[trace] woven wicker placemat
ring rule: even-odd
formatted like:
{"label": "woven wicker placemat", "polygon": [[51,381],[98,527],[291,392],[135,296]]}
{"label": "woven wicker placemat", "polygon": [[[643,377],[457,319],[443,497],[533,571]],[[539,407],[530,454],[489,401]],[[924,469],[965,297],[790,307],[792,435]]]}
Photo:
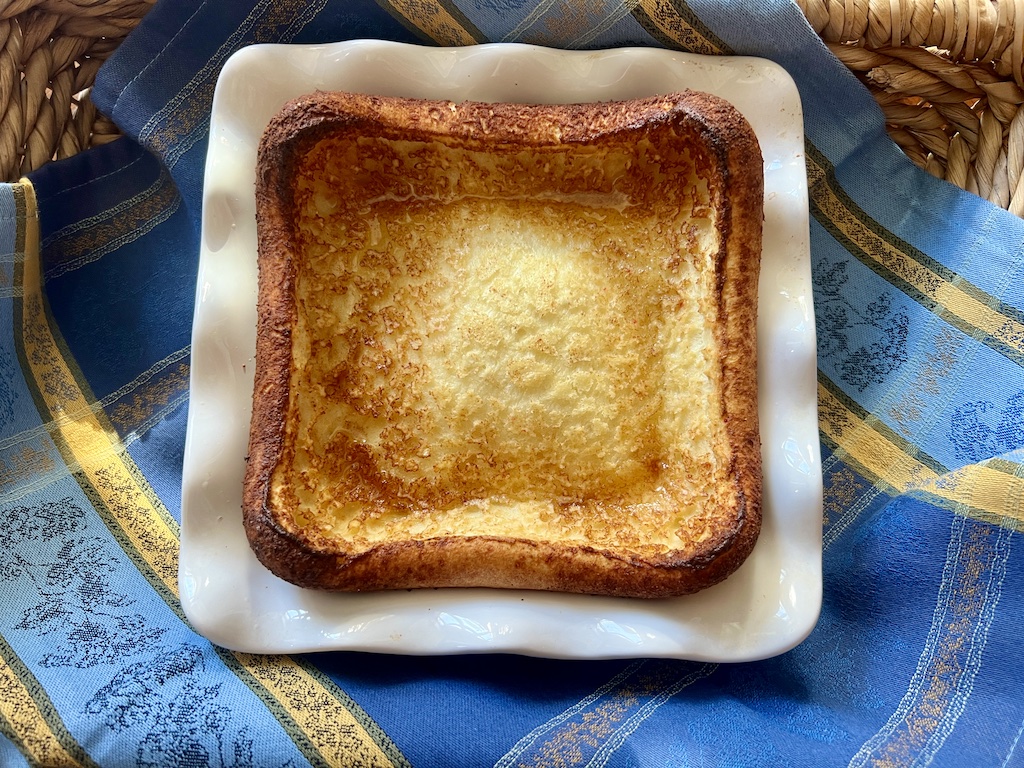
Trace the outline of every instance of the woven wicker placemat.
{"label": "woven wicker placemat", "polygon": [[1019,215],[1024,215],[1024,113],[1019,109],[1024,100],[1024,0],[796,0],[812,26],[837,56],[868,86],[885,113],[890,135],[913,161],[926,170]]}
{"label": "woven wicker placemat", "polygon": [[[1024,0],[796,0],[812,27],[838,56],[870,89],[886,115],[890,135],[916,164],[1019,215],[1024,215],[1024,71]],[[13,180],[53,159],[66,157],[116,137],[116,127],[93,106],[87,95],[99,66],[151,7],[153,0],[0,0],[0,180]]]}
{"label": "woven wicker placemat", "polygon": [[101,64],[153,5],[152,0],[0,0],[0,180],[13,181],[53,159],[71,156],[87,147],[105,142],[117,136],[117,130],[110,121],[98,113],[88,97],[88,91]]}

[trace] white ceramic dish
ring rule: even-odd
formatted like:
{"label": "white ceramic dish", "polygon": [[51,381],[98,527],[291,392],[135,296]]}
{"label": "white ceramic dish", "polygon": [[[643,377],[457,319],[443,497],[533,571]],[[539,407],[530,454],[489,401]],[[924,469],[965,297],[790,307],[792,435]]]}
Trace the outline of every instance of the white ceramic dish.
{"label": "white ceramic dish", "polygon": [[[808,235],[808,211],[801,108],[794,83],[779,66],[757,59],[695,56],[650,48],[567,52],[522,45],[491,45],[443,50],[373,40],[314,46],[254,46],[236,53],[224,66],[214,100],[204,192],[203,229],[192,347],[191,397],[185,458],[179,583],[183,609],[196,629],[218,645],[247,652],[296,652],[339,649],[418,654],[505,652],[561,658],[670,657],[717,661],[753,660],[782,653],[800,642],[815,626],[821,605],[821,474],[816,403],[816,359]],[[751,121],[764,152],[766,191],[764,254],[760,283],[759,372],[765,484],[763,532],[749,560],[729,580],[694,596],[653,601],[493,590],[433,590],[367,594],[327,594],[299,589],[272,576],[251,554],[241,524],[240,501],[251,405],[256,306],[256,242],[253,195],[256,148],[266,122],[287,99],[317,89],[343,89],[388,95],[543,103],[618,99],[674,91],[685,87],[717,93],[734,103]]]}

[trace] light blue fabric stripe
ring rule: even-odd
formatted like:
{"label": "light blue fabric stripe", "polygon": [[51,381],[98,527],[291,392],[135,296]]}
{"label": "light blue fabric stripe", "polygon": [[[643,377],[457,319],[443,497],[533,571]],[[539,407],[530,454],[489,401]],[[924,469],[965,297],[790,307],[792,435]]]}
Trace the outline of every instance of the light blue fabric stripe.
{"label": "light blue fabric stripe", "polygon": [[616,7],[606,6],[601,18],[592,24],[588,24],[578,35],[570,39],[564,46],[570,48],[589,48],[602,47],[602,41],[608,39],[623,40],[622,31],[626,25],[623,23],[631,19],[630,13],[633,6],[637,5],[637,0],[620,0]]}
{"label": "light blue fabric stripe", "polygon": [[[913,246],[941,262],[949,270],[958,274],[981,289],[1020,308],[1024,305],[1024,288],[1016,284],[1005,284],[1002,273],[1007,269],[1014,269],[1021,259],[1024,246],[1024,222],[1007,212],[924,172],[912,164],[888,138],[863,146],[859,154],[836,166],[836,176],[842,187],[870,217],[891,231],[897,232]],[[885,173],[892,181],[879,190],[878,181]],[[959,236],[952,242],[948,235],[950,225],[955,227]]]}
{"label": "light blue fabric stripe", "polygon": [[[17,210],[12,184],[0,183],[0,222],[5,222],[17,221]],[[16,236],[16,228],[5,226],[0,229],[0,253],[10,254],[14,252],[14,248]]]}
{"label": "light blue fabric stripe", "polygon": [[[914,441],[943,466],[953,468],[1017,448],[1020,436],[1008,426],[1018,418],[1020,407],[1013,404],[1023,396],[1020,365],[990,347],[979,343],[890,284],[860,262],[850,260],[818,224],[812,225],[812,244],[815,254],[815,291],[820,369],[852,398],[892,430]],[[1003,275],[1004,282],[1019,280],[1024,270],[1024,259]],[[983,380],[977,377],[979,369],[987,372]]]}
{"label": "light blue fabric stripe", "polygon": [[[0,348],[0,455],[6,472],[0,490],[0,633],[42,686],[77,743],[87,745],[98,765],[124,765],[126,744],[139,748],[137,758],[175,764],[174,750],[188,748],[196,755],[220,756],[269,753],[281,764],[300,759],[292,741],[282,735],[280,725],[249,689],[225,668],[214,649],[192,631],[146,583],[97,515],[90,500],[68,470],[43,424],[13,354],[13,300],[0,298],[0,335],[9,341]],[[0,246],[15,249],[15,206],[10,185],[0,185]],[[10,742],[1,740],[0,763],[6,766]],[[20,477],[10,474],[21,459],[29,463]],[[235,710],[249,713],[242,722],[228,716]],[[177,493],[169,482],[160,489],[171,498]],[[24,759],[11,757],[10,765],[24,764]]]}
{"label": "light blue fabric stripe", "polygon": [[[117,547],[76,482],[66,478],[3,509],[6,521],[45,517],[53,523],[47,532],[25,538],[21,528],[2,525],[8,556],[17,557],[22,573],[17,579],[4,579],[2,633],[22,661],[33,670],[77,742],[90,745],[93,759],[100,765],[121,765],[126,744],[137,745],[140,757],[161,764],[181,750],[211,757],[234,753],[275,754],[282,764],[299,754],[288,738],[279,738],[280,726],[243,683],[224,669],[215,651],[172,613],[155,592],[141,585],[137,569]],[[243,722],[228,716],[235,711],[248,712]],[[73,669],[75,685],[67,685],[68,674]],[[91,585],[86,593],[79,588],[82,582]]]}
{"label": "light blue fabric stripe", "polygon": [[[571,8],[555,0],[540,0],[530,3],[503,2],[499,0],[476,1],[456,0],[455,6],[466,15],[489,41],[530,43],[568,49],[590,49],[631,44],[655,45],[656,43],[631,16],[632,9],[638,4],[638,0],[618,0],[613,4],[582,4]],[[581,30],[575,36],[565,37],[564,32],[568,27]],[[568,13],[572,17],[559,24],[557,18]]]}
{"label": "light blue fabric stripe", "polygon": [[658,41],[649,34],[636,20],[631,14],[625,14],[612,25],[580,39],[580,46],[589,49],[596,49],[611,48],[625,45],[630,46],[642,46],[661,47]]}
{"label": "light blue fabric stripe", "polygon": [[841,66],[809,26],[798,6],[793,2],[764,3],[753,0],[735,0],[726,4],[710,0],[691,0],[687,4],[732,51],[770,59],[782,65],[796,81],[804,106],[805,129],[808,139],[836,165],[849,157],[859,155],[864,146],[878,140],[889,142],[885,134],[881,111],[868,92],[845,67]]}
{"label": "light blue fabric stripe", "polygon": [[[23,378],[12,341],[14,337],[12,300],[14,296],[14,271],[17,266],[16,257],[12,256],[0,269],[5,281],[0,285],[0,339],[6,340],[0,347],[0,439],[27,430],[38,423],[38,417]],[[0,252],[15,254],[17,243],[17,208],[12,184],[0,184]],[[9,468],[17,466],[17,459],[9,446],[0,447],[0,459]],[[16,485],[19,481],[9,474],[10,485]],[[0,487],[0,491],[8,490]]]}
{"label": "light blue fabric stripe", "polygon": [[[929,254],[942,254],[944,264],[958,270],[963,252],[950,247],[949,224],[951,218],[958,223],[957,232],[993,251],[994,259],[1005,253],[1015,259],[1024,240],[1024,224],[1011,215],[916,168],[885,134],[882,113],[866,89],[841,65],[810,30],[796,4],[729,3],[727,7],[709,0],[699,0],[689,3],[730,47],[751,55],[761,55],[779,62],[794,77],[803,99],[807,137],[835,165],[841,184],[870,216]],[[999,279],[998,269],[978,269],[978,279]],[[728,16],[741,16],[749,19],[748,25],[731,22]],[[806,36],[793,36],[792,27],[806,27]],[[981,289],[990,289],[979,281]]]}
{"label": "light blue fabric stripe", "polygon": [[0,764],[6,768],[34,768],[28,764],[24,756],[10,740],[2,733],[0,733]]}
{"label": "light blue fabric stripe", "polygon": [[[478,22],[477,26],[489,39],[502,42],[520,42],[533,39],[531,32],[536,26],[539,20],[556,5],[556,0],[542,0],[533,4],[528,13],[518,19],[515,25],[503,32],[493,31],[488,27],[481,27]],[[506,22],[499,17],[498,22],[501,27]],[[485,20],[491,22],[496,20],[488,15]],[[523,3],[521,7],[526,8],[528,4]]]}

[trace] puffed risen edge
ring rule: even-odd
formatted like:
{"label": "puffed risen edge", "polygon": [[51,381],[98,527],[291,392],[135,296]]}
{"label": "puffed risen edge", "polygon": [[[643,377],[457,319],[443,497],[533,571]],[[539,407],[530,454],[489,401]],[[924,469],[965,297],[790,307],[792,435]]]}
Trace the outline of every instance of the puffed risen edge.
{"label": "puffed risen edge", "polygon": [[[459,586],[532,589],[649,598],[688,594],[713,585],[733,573],[751,553],[761,528],[761,456],[757,408],[756,347],[757,294],[763,217],[763,171],[759,144],[749,124],[732,105],[707,93],[687,92],[621,102],[546,106],[443,102],[337,93],[314,93],[289,102],[269,123],[259,149],[256,192],[259,251],[259,284],[256,366],[251,430],[243,493],[243,523],[257,559],[278,576],[301,587],[350,591]],[[722,349],[726,429],[733,449],[732,475],[738,487],[738,503],[697,556],[685,559],[676,554],[641,560],[627,554],[559,542],[476,536],[387,542],[362,553],[346,552],[344,542],[315,543],[267,504],[270,478],[281,451],[285,416],[288,407],[291,330],[297,320],[293,294],[295,270],[291,260],[292,229],[290,180],[296,157],[328,132],[365,129],[372,135],[414,140],[446,135],[458,138],[464,147],[484,148],[495,143],[535,146],[603,141],[633,142],[636,132],[654,131],[674,121],[693,125],[718,159],[721,251],[719,257],[720,316],[725,319],[715,330]]]}

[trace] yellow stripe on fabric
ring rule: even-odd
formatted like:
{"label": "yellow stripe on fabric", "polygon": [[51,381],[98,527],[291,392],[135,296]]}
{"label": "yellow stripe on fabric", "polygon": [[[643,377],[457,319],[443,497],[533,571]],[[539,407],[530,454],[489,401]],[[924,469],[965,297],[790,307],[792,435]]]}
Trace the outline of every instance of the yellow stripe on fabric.
{"label": "yellow stripe on fabric", "polygon": [[678,48],[685,51],[709,55],[717,55],[729,53],[729,48],[698,20],[680,0],[641,0],[633,11],[634,18],[653,36],[667,47]]}
{"label": "yellow stripe on fabric", "polygon": [[0,636],[0,732],[8,737],[31,766],[47,766],[55,768],[93,768],[94,763],[68,732],[63,722],[39,683],[19,660],[5,640]]}
{"label": "yellow stripe on fabric", "polygon": [[887,434],[882,425],[869,415],[857,414],[836,388],[826,386],[819,381],[818,393],[819,415],[819,425],[822,435],[856,462],[867,476],[878,479],[897,493],[939,477],[940,472],[910,452],[914,449],[892,433]]}
{"label": "yellow stripe on fabric", "polygon": [[[173,353],[118,390],[91,405],[92,412],[108,414],[112,428],[122,437],[125,447],[143,437],[150,428],[180,406],[187,399],[189,370],[188,362],[189,346]],[[64,476],[68,464],[61,462],[59,468],[51,454],[51,437],[46,424],[41,423],[0,441],[0,491],[12,502],[49,484],[59,475]],[[159,509],[164,509],[158,499],[154,504]]]}
{"label": "yellow stripe on fabric", "polygon": [[[239,672],[242,676],[250,675],[269,696],[264,700],[272,711],[283,705],[302,730],[308,736],[327,766],[349,765],[370,768],[392,766],[409,765],[380,728],[373,724],[377,738],[368,738],[361,724],[350,718],[340,719],[336,717],[338,706],[337,695],[343,695],[330,680],[286,656],[238,654]],[[386,752],[381,743],[391,747]]]}
{"label": "yellow stripe on fabric", "polygon": [[968,465],[919,486],[913,490],[952,504],[962,504],[972,511],[971,516],[992,524],[1004,526],[1024,533],[1024,509],[1021,504],[1024,497],[1024,478],[1020,477],[1024,465],[1013,465],[1016,471],[1008,471],[1003,462],[996,461]]}
{"label": "yellow stripe on fabric", "polygon": [[[43,301],[35,197],[30,183],[21,185],[27,211],[22,276],[24,295],[21,330],[25,361],[35,381],[40,410],[50,415],[49,432],[69,468],[74,472],[118,543],[172,610],[184,620],[178,598],[177,580],[179,529],[122,446],[102,411],[94,411],[69,363],[62,341],[55,336]],[[337,689],[332,696],[322,683],[311,687],[309,674],[298,674],[296,662],[283,657],[275,664],[260,663],[247,665],[227,651],[218,649],[222,659],[240,676],[270,708],[307,759],[318,765],[336,764],[319,750],[324,747],[334,756],[348,750],[355,754],[385,754],[360,720],[373,721]],[[319,706],[311,707],[305,703],[311,694]],[[392,764],[386,757],[379,765]]]}
{"label": "yellow stripe on fabric", "polygon": [[870,415],[858,412],[834,387],[826,385],[821,375],[818,390],[819,426],[822,437],[844,455],[838,457],[845,463],[853,465],[870,482],[883,485],[886,491],[893,495],[904,493],[926,496],[939,505],[972,518],[1018,530],[1024,529],[1024,511],[1020,501],[1024,492],[1024,481],[1016,474],[1007,473],[996,464],[974,464],[949,472]]}
{"label": "yellow stripe on fabric", "polygon": [[471,27],[468,21],[453,7],[447,7],[445,3],[434,0],[378,0],[379,4],[401,20],[404,25],[421,33],[428,39],[441,46],[465,46],[477,44],[485,41],[482,35]]}
{"label": "yellow stripe on fabric", "polygon": [[173,607],[176,603],[178,534],[176,522],[162,509],[157,509],[139,483],[140,474],[126,455],[113,428],[91,407],[67,362],[51,329],[43,302],[39,257],[38,222],[36,218],[34,192],[26,182],[23,186],[28,211],[22,275],[23,301],[21,333],[26,357],[45,410],[52,417],[46,426],[69,468],[82,473],[97,501],[109,511],[115,528],[112,532],[152,584]]}
{"label": "yellow stripe on fabric", "polygon": [[811,205],[819,222],[834,235],[845,241],[850,252],[917,301],[969,335],[975,337],[1018,364],[1024,364],[1024,321],[1014,313],[1000,312],[998,300],[937,264],[933,267],[925,257],[907,244],[900,241],[856,206],[841,189],[820,153],[809,146],[806,157]]}

